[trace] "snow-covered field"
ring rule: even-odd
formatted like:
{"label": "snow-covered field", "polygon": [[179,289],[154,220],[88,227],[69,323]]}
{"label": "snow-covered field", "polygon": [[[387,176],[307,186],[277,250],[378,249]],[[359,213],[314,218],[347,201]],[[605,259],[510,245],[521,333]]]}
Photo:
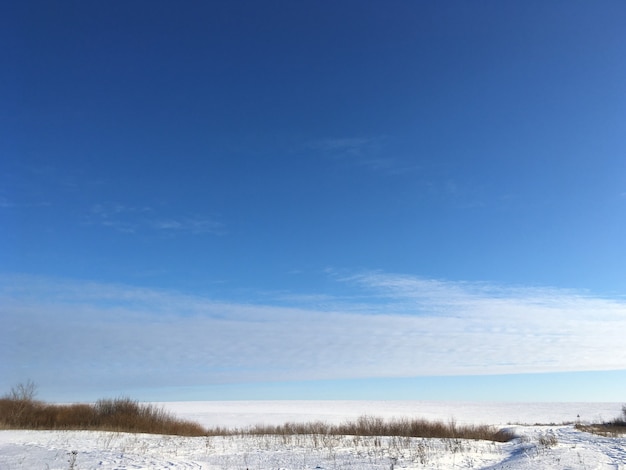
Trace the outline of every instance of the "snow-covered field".
{"label": "snow-covered field", "polygon": [[[591,421],[612,419],[621,413],[621,404],[568,403],[530,404],[424,402],[275,402],[194,402],[161,404],[181,417],[193,419],[207,426],[217,425],[239,427],[259,423],[272,424],[318,420],[338,422],[365,414],[386,417],[422,417],[447,421],[453,418],[459,423],[494,424],[514,430],[520,438],[507,443],[443,439],[334,436],[240,436],[192,438],[153,435],[79,431],[0,431],[0,470],[29,469],[104,469],[254,469],[537,469],[626,469],[626,437],[607,438],[579,432],[571,425],[557,424],[566,421]],[[533,423],[558,423],[538,426]]]}
{"label": "snow-covered field", "polygon": [[365,415],[389,418],[397,417],[418,418],[441,421],[453,419],[460,424],[487,424],[491,425],[522,424],[544,424],[582,421],[583,422],[597,422],[610,420],[621,415],[621,403],[523,403],[424,401],[284,401],[217,401],[195,402],[172,402],[156,403],[179,417],[195,421],[207,427],[219,426],[234,427],[243,427],[256,424],[282,424],[286,422],[307,422],[319,420],[330,423],[338,423]]}

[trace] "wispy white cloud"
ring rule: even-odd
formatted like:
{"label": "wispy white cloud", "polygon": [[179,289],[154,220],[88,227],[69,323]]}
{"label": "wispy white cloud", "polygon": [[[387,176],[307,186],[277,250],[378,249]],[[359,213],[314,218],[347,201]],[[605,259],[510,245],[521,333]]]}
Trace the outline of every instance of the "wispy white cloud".
{"label": "wispy white cloud", "polygon": [[135,233],[141,231],[152,230],[164,233],[178,233],[222,235],[227,232],[224,224],[211,218],[205,217],[184,215],[180,216],[165,217],[152,207],[146,206],[132,206],[121,204],[95,204],[91,208],[89,223],[108,227],[117,231],[127,233]]}
{"label": "wispy white cloud", "polygon": [[390,154],[387,143],[387,138],[383,137],[371,137],[367,138],[359,137],[354,137],[350,138],[334,138],[322,139],[313,143],[311,146],[332,158],[341,159],[350,163],[350,164],[362,167],[372,171],[391,175],[396,174],[401,174],[414,171],[420,167],[413,163],[409,163],[398,157]]}
{"label": "wispy white cloud", "polygon": [[354,283],[386,300],[382,311],[436,320],[439,325],[448,324],[449,328],[440,332],[441,343],[450,345],[450,351],[463,351],[462,355],[449,354],[450,361],[440,369],[462,374],[465,366],[472,373],[492,373],[619,369],[626,367],[626,352],[620,346],[620,329],[626,327],[626,304],[620,299],[607,299],[572,290],[539,287],[501,286],[489,283],[454,282],[371,272],[344,277],[343,282]]}
{"label": "wispy white cloud", "polygon": [[227,302],[173,292],[120,285],[53,280],[42,278],[10,276],[0,277],[0,302],[4,326],[0,331],[0,383],[3,387],[29,376],[43,383],[60,383],[72,387],[122,388],[133,386],[199,385],[223,382],[467,374],[481,374],[626,369],[626,351],[623,347],[623,333],[626,329],[626,303],[565,290],[528,287],[504,287],[486,283],[454,282],[372,272],[334,278],[354,291],[344,298],[319,296],[297,298],[297,307]]}
{"label": "wispy white cloud", "polygon": [[317,141],[314,146],[322,150],[344,154],[360,156],[380,147],[380,138],[329,138]]}
{"label": "wispy white cloud", "polygon": [[194,234],[208,234],[221,235],[226,233],[224,224],[213,220],[199,217],[184,217],[180,218],[156,219],[151,222],[152,226],[156,229],[175,232],[186,232]]}
{"label": "wispy white cloud", "polygon": [[18,209],[24,208],[43,207],[48,207],[52,205],[50,202],[42,202],[44,201],[36,202],[18,202],[10,200],[6,198],[0,197],[0,208],[9,209],[17,208]]}
{"label": "wispy white cloud", "polygon": [[[309,145],[328,158],[352,167],[363,168],[376,174],[390,176],[409,175],[413,180],[413,188],[421,198],[433,199],[459,209],[473,209],[485,207],[488,200],[481,189],[470,183],[441,169],[438,172],[432,162],[428,162],[421,156],[407,153],[407,146],[391,137],[381,136],[377,137],[333,138],[321,139]],[[416,152],[411,147],[410,152]]]}
{"label": "wispy white cloud", "polygon": [[139,207],[117,204],[105,203],[107,204],[96,204],[91,207],[89,223],[104,226],[125,233],[134,233],[145,223],[143,219],[145,215],[152,212],[151,207]]}

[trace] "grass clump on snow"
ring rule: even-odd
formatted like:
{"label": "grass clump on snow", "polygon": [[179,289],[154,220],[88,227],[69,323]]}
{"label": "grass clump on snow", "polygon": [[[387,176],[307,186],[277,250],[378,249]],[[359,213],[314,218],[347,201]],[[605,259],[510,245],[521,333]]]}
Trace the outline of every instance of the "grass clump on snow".
{"label": "grass clump on snow", "polygon": [[421,419],[409,419],[405,418],[386,420],[379,417],[363,416],[355,420],[336,425],[321,422],[303,423],[288,423],[276,426],[258,425],[245,429],[241,433],[256,435],[324,435],[379,436],[411,437],[457,439],[488,440],[498,442],[507,442],[517,437],[510,432],[485,425],[458,425],[453,421],[446,423],[438,421],[429,421]]}
{"label": "grass clump on snow", "polygon": [[287,423],[280,425],[257,425],[242,429],[233,429],[218,427],[206,429],[197,423],[179,419],[162,409],[150,404],[140,403],[129,398],[104,399],[92,404],[49,404],[35,399],[35,385],[31,382],[13,388],[10,393],[0,399],[0,429],[71,430],[91,430],[193,436],[264,435],[291,436],[295,435],[340,436],[375,436],[486,440],[498,442],[507,442],[517,437],[510,432],[485,425],[458,425],[453,421],[445,422],[403,418],[387,420],[377,417],[363,416],[353,421],[348,421],[341,424],[330,424],[319,421],[306,423]]}
{"label": "grass clump on snow", "polygon": [[604,436],[617,436],[626,434],[626,405],[622,405],[622,415],[608,422],[591,424],[577,424],[576,428],[582,431],[589,432]]}
{"label": "grass clump on snow", "polygon": [[67,405],[49,404],[34,399],[34,386],[31,384],[17,386],[8,394],[0,399],[0,428],[7,429],[66,430],[94,430],[192,436],[204,436],[208,432],[202,426],[196,423],[179,419],[160,408],[150,404],[143,404],[128,398],[104,399],[92,404],[71,404]]}

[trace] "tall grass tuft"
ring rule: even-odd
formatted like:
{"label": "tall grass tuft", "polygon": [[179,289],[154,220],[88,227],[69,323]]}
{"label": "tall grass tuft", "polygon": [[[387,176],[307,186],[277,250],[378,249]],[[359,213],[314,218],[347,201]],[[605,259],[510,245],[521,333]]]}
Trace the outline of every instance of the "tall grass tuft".
{"label": "tall grass tuft", "polygon": [[[72,404],[68,405],[48,404],[35,399],[35,386],[30,382],[23,386],[19,386],[0,399],[0,429],[94,430],[192,436],[223,435],[277,435],[282,436],[305,435],[330,436],[385,436],[484,440],[504,442],[514,439],[515,435],[510,432],[485,425],[458,425],[453,421],[445,422],[406,418],[387,420],[379,417],[365,416],[336,425],[319,421],[306,423],[286,423],[282,425],[258,425],[243,429],[214,428],[206,429],[194,422],[179,419],[159,407],[150,404],[140,403],[129,398],[103,399],[93,404]],[[626,421],[626,406],[623,414]]]}
{"label": "tall grass tuft", "polygon": [[608,422],[589,424],[577,424],[576,428],[583,431],[605,436],[620,436],[626,433],[626,405],[622,405],[622,415]]}
{"label": "tall grass tuft", "polygon": [[65,405],[49,404],[29,398],[16,398],[9,395],[0,399],[0,428],[9,429],[84,430],[96,430],[191,436],[206,436],[207,430],[197,423],[179,419],[160,408],[150,404],[142,404],[128,398],[123,398],[100,400],[93,404],[77,404]]}
{"label": "tall grass tuft", "polygon": [[487,440],[498,442],[507,442],[517,437],[509,431],[497,429],[491,426],[483,425],[458,425],[453,421],[446,423],[438,421],[429,421],[421,419],[409,419],[405,418],[388,420],[379,417],[363,416],[354,421],[348,421],[338,425],[328,424],[320,421],[308,423],[289,423],[275,426],[259,425],[240,431],[244,434],[263,435],[294,435],[299,434],[322,435],[383,436],[436,438]]}

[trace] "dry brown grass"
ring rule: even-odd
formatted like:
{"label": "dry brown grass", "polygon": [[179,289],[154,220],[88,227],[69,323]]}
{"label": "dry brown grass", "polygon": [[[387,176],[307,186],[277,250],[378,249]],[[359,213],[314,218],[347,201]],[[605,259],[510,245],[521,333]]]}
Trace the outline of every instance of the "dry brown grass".
{"label": "dry brown grass", "polygon": [[203,427],[196,423],[179,419],[168,413],[162,409],[149,404],[141,404],[128,398],[122,398],[107,400],[100,400],[94,404],[77,404],[65,405],[49,404],[32,399],[16,399],[8,396],[0,400],[0,428],[9,429],[86,430],[96,430],[191,436],[204,436],[208,432]]}
{"label": "dry brown grass", "polygon": [[484,425],[458,425],[452,421],[448,423],[418,419],[400,419],[386,420],[382,418],[366,416],[337,425],[325,423],[320,421],[305,423],[287,423],[280,425],[258,425],[243,429],[231,429],[218,427],[207,430],[197,423],[178,419],[162,409],[149,404],[141,404],[128,398],[121,398],[109,400],[100,400],[93,404],[77,404],[65,405],[49,404],[34,400],[19,400],[3,397],[0,401],[0,429],[70,430],[95,430],[191,436],[222,435],[324,435],[383,436],[487,440],[499,442],[505,442],[514,438],[514,434]]}
{"label": "dry brown grass", "polygon": [[302,434],[369,436],[386,436],[409,437],[460,439],[487,440],[498,442],[507,442],[516,437],[512,433],[485,425],[458,425],[453,421],[446,423],[438,421],[429,421],[421,419],[398,419],[386,420],[379,417],[363,416],[354,421],[350,421],[337,425],[328,424],[320,421],[308,423],[288,423],[276,426],[259,425],[240,431],[244,434],[261,435],[293,435]]}
{"label": "dry brown grass", "polygon": [[[420,419],[397,419],[387,420],[377,417],[363,416],[355,420],[336,425],[321,422],[297,423],[287,423],[275,426],[259,425],[243,429],[233,429],[218,427],[207,429],[194,422],[178,419],[161,408],[125,398],[99,400],[94,404],[74,404],[68,405],[48,404],[34,399],[36,388],[32,382],[12,388],[10,393],[0,399],[0,429],[81,430],[94,430],[192,436],[243,435],[277,435],[282,436],[303,435],[350,436],[384,436],[484,440],[504,442],[514,439],[515,435],[507,431],[484,425],[457,425],[453,420],[447,423]],[[623,413],[626,419],[626,406]]]}
{"label": "dry brown grass", "polygon": [[626,434],[626,426],[620,425],[613,425],[610,423],[602,423],[598,424],[588,424],[590,425],[577,424],[576,427],[578,430],[595,434],[606,437],[618,437]]}
{"label": "dry brown grass", "polygon": [[622,415],[609,422],[589,424],[577,424],[576,428],[585,432],[589,432],[607,437],[620,436],[626,434],[626,405],[622,405]]}

